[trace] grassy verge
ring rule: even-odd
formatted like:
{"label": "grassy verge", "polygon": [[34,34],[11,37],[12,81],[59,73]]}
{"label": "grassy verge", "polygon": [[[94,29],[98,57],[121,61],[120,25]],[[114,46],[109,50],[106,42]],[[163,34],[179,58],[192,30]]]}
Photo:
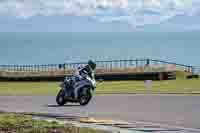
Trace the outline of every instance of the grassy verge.
{"label": "grassy verge", "polygon": [[31,116],[18,114],[5,113],[1,113],[0,116],[0,132],[3,133],[14,133],[12,132],[19,133],[77,133],[75,132],[79,131],[79,133],[104,133],[104,131],[99,131],[88,128],[79,128],[72,125],[66,125],[60,124],[56,122],[49,122],[42,120],[33,120]]}
{"label": "grassy verge", "polygon": [[196,93],[196,94],[200,93],[200,80],[196,80],[194,79],[190,80],[182,79],[176,79],[178,80],[162,81],[154,81],[152,82],[152,86],[150,89],[146,88],[146,87],[143,81],[131,81],[113,82],[106,82],[99,84],[98,88],[97,93],[140,93],[165,93],[163,94],[178,93],[187,94]]}
{"label": "grassy verge", "polygon": [[[97,83],[97,87],[96,92],[98,94],[106,94],[127,93],[125,94],[134,93],[160,93],[167,94],[171,93],[190,94],[199,94],[200,92],[200,79],[189,79],[191,80],[185,79],[176,79],[178,80],[164,81],[153,81],[152,84],[152,88],[148,90],[145,86],[143,81],[123,81],[105,82]],[[0,95],[56,95],[59,89],[59,83],[57,82],[0,82]]]}

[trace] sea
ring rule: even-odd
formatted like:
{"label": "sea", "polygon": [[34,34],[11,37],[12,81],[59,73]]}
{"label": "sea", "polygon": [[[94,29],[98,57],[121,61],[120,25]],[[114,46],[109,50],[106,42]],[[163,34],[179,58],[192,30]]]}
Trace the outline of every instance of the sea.
{"label": "sea", "polygon": [[145,58],[162,60],[182,64],[200,66],[200,31],[192,31],[188,32],[116,32],[118,33],[112,32],[0,32],[0,65],[11,64],[53,64],[62,63],[79,62],[86,61],[90,59],[97,60],[107,60],[130,59],[143,59]]}

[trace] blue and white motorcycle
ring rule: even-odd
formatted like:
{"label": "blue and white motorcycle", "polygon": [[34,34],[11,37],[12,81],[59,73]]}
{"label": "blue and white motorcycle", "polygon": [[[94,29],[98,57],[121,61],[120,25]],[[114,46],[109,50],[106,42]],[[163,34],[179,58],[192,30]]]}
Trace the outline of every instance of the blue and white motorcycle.
{"label": "blue and white motorcycle", "polygon": [[[62,106],[69,102],[76,103],[78,103],[83,106],[88,104],[92,98],[93,93],[96,87],[96,83],[95,78],[92,78],[88,76],[86,78],[75,82],[75,83],[72,84],[74,85],[70,85],[72,80],[71,79],[71,78],[64,80],[60,85],[61,88],[58,94],[57,93],[56,101],[59,106]],[[68,89],[72,90],[70,94],[70,91]],[[73,88],[70,88],[71,87]]]}

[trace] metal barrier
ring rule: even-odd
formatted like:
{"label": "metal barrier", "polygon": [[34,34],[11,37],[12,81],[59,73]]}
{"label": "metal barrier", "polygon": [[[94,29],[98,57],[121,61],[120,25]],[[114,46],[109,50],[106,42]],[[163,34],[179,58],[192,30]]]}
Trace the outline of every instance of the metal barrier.
{"label": "metal barrier", "polygon": [[[97,65],[98,68],[101,69],[109,70],[118,69],[137,68],[143,68],[147,66],[160,66],[173,65],[178,69],[197,74],[200,74],[200,67],[193,66],[189,65],[178,64],[176,63],[163,61],[159,60],[147,59],[136,59],[134,60],[120,60],[102,61],[96,61]],[[87,62],[81,62],[77,63],[71,63],[55,64],[51,64],[33,65],[0,65],[0,71],[14,71],[31,72],[50,71],[60,71],[71,70],[76,68],[82,65],[87,64]]]}

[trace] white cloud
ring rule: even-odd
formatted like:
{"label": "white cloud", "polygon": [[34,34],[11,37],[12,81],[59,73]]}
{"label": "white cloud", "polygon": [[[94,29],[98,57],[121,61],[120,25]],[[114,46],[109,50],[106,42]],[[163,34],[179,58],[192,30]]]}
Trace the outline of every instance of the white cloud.
{"label": "white cloud", "polygon": [[119,21],[127,22],[134,26],[140,26],[148,24],[155,24],[163,22],[178,15],[185,15],[194,16],[200,12],[200,0],[0,0],[0,15],[12,16],[20,18],[28,18],[37,15],[49,16],[54,15],[65,15],[86,16],[90,16],[93,18],[102,22],[106,22]]}

